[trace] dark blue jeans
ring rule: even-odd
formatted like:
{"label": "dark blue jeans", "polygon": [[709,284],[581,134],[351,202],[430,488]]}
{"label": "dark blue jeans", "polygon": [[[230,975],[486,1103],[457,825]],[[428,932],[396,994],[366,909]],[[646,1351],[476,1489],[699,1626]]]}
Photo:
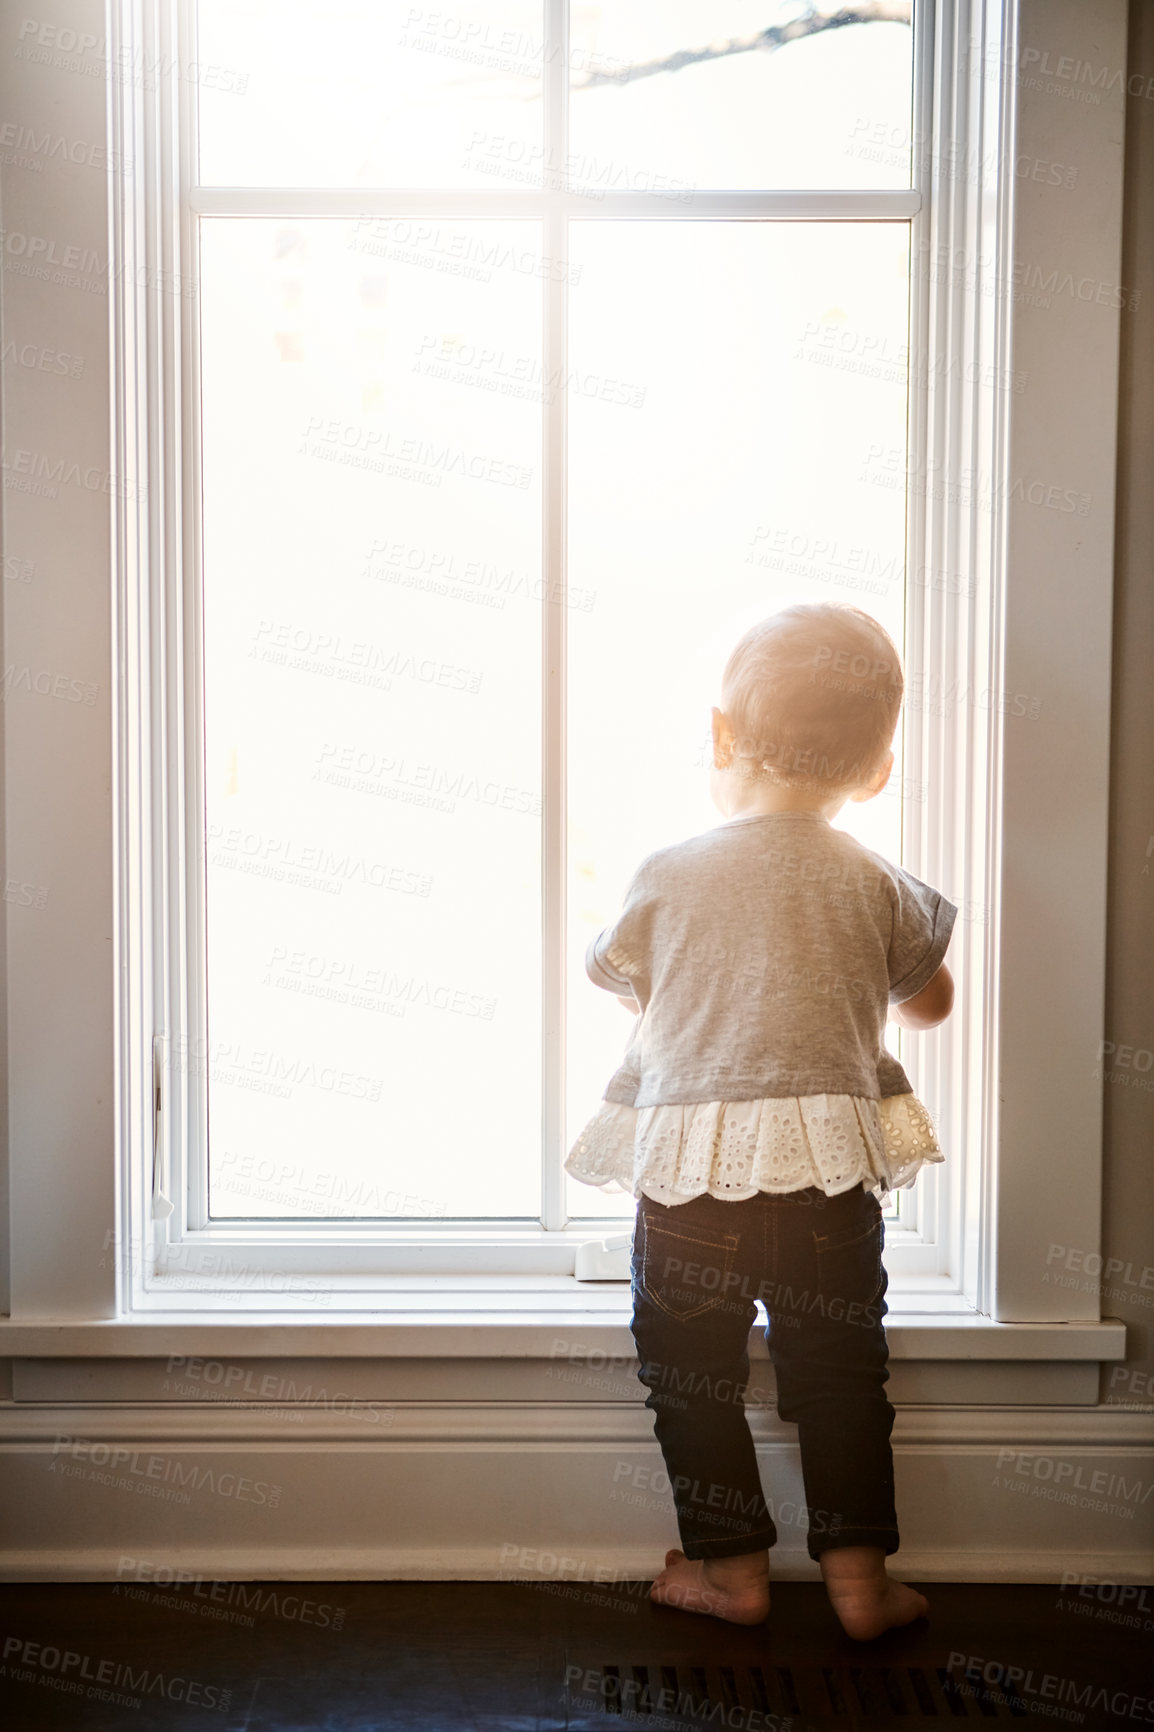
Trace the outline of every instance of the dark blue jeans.
{"label": "dark blue jeans", "polygon": [[743,1398],[750,1374],[748,1342],[759,1299],[768,1311],[767,1340],[776,1375],[778,1415],[798,1426],[811,1558],[832,1547],[876,1546],[891,1554],[899,1547],[890,1438],[895,1413],[882,1387],[888,1379],[881,1208],[875,1197],[860,1186],[830,1198],[817,1188],[731,1201],[704,1195],[672,1208],[640,1196],[633,1247],[633,1334],[676,1507],[683,1551],[691,1560],[735,1555],[774,1546],[778,1531],[763,1493]]}

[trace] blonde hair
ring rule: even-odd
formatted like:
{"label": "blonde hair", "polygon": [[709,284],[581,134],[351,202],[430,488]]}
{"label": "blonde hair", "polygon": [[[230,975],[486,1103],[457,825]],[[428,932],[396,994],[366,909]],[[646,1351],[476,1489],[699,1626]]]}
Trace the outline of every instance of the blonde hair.
{"label": "blonde hair", "polygon": [[737,735],[730,767],[743,777],[770,781],[789,788],[831,792],[864,786],[883,764],[894,735],[904,687],[900,657],[888,633],[869,614],[849,604],[819,603],[790,605],[746,631],[726,662],[722,685],[722,707]]}

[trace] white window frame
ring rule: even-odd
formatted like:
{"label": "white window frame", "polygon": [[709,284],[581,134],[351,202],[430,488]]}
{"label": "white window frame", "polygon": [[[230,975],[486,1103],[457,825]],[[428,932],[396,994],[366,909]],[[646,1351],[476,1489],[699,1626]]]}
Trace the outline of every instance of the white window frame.
{"label": "white window frame", "polygon": [[[1091,725],[1027,738],[991,710],[970,706],[955,746],[929,711],[906,727],[906,773],[943,791],[922,813],[909,806],[908,864],[985,918],[959,922],[950,958],[961,982],[977,983],[942,1031],[914,1039],[913,1070],[951,1153],[945,1187],[925,1186],[918,1236],[946,1248],[950,1277],[937,1281],[936,1296],[1003,1319],[1096,1318],[1095,1294],[1045,1289],[1039,1279],[1048,1242],[1096,1244],[1100,1202],[1100,1093],[1057,1063],[1053,1038],[1076,1004],[1080,1034],[1101,1029],[1109,628],[1065,661],[1092,674]],[[459,1291],[522,1255],[521,1273],[539,1282],[569,1274],[574,1243],[591,1232],[463,1228],[438,1234],[439,1246],[401,1224],[373,1231],[356,1222],[295,1232],[219,1226],[169,1248],[170,1277],[152,1275],[170,1232],[156,1216],[147,1180],[155,1104],[151,1033],[171,1027],[172,993],[182,990],[181,962],[158,952],[149,917],[158,900],[180,913],[186,811],[177,813],[153,860],[157,794],[171,784],[189,697],[179,660],[157,654],[169,621],[184,614],[173,548],[189,548],[179,495],[191,451],[160,392],[162,364],[180,345],[181,297],[133,294],[139,262],[176,274],[179,239],[117,188],[112,234],[122,269],[114,322],[115,451],[121,472],[147,475],[160,515],[116,501],[119,700],[117,751],[119,906],[118,1132],[120,1253],[99,1314],[187,1307],[190,1284],[210,1303],[246,1306],[262,1273],[307,1286],[376,1290],[382,1248],[403,1284],[450,1248]],[[994,510],[911,491],[911,546],[936,550],[940,571],[974,571],[982,604],[967,618],[957,595],[909,585],[907,651],[916,644],[924,673],[982,690],[1035,690],[1054,669],[1032,653],[1028,613],[1044,591],[1031,562],[1039,525],[997,490],[1032,452],[1053,463],[1054,428],[1041,412],[1011,421],[1011,404],[981,387],[984,367],[1001,377],[1018,351],[1014,303],[1002,292],[1014,260],[1015,186],[996,166],[1013,160],[1020,95],[1014,77],[1019,7],[938,0],[931,30],[926,5],[917,43],[924,101],[914,134],[947,139],[976,170],[974,181],[950,172],[936,148],[915,219],[915,247],[969,259],[963,287],[916,280],[913,331],[966,363],[912,395],[911,462],[925,475],[975,467],[995,481]],[[1040,774],[1056,786],[1059,761],[1098,776],[1103,793],[1088,814],[1077,899],[1051,865],[1046,887],[1078,915],[1076,957],[1055,960],[1052,1007],[1027,1004],[1022,979],[1038,952],[1039,918],[1011,869],[1039,828],[1028,784]],[[171,93],[121,102],[133,89],[114,86],[114,144],[149,166],[149,192],[175,191]],[[844,215],[849,195],[716,195],[716,216]],[[147,19],[136,0],[110,0],[111,39],[139,48]],[[1109,581],[1110,527],[1091,535],[1097,607]],[[157,1188],[181,1184],[180,1152],[165,1138]],[[1092,468],[1086,425],[1066,430],[1068,449]],[[560,557],[562,525],[555,509],[546,511],[547,546]],[[547,819],[547,843],[561,857],[561,818],[555,807]],[[547,1109],[560,1125],[557,1062],[553,1061]],[[557,988],[555,943],[548,952],[546,991]],[[1091,239],[1106,256],[1116,238],[1108,227]],[[555,771],[563,742],[553,726],[549,768]],[[21,1291],[19,1253],[13,1255],[13,1305]],[[1007,1125],[1025,1133],[1007,1160]],[[563,631],[563,609],[551,609],[548,630]],[[1062,1184],[1051,1182],[1056,1135]],[[245,1273],[230,1286],[222,1258]],[[932,1294],[936,1283],[914,1272],[916,1287]],[[559,934],[561,908],[552,906],[549,932]],[[358,190],[350,209],[375,209]],[[1109,473],[1097,497],[1113,497]]]}
{"label": "white window frame", "polygon": [[[201,765],[194,743],[204,735],[199,710],[200,555],[196,512],[189,510],[178,550],[174,522],[167,596],[153,598],[153,611],[171,620],[173,681],[163,751],[172,806],[164,812],[164,788],[153,765],[154,833],[167,838],[167,867],[158,862],[154,883],[172,887],[159,895],[154,1019],[171,1032],[157,1037],[156,1065],[167,1204],[159,1268],[178,1271],[201,1250],[230,1255],[243,1268],[302,1265],[335,1274],[439,1270],[570,1273],[576,1244],[613,1230],[612,1221],[565,1219],[563,1175],[563,1019],[546,1008],[541,1225],[510,1221],[431,1224],[426,1221],[301,1223],[211,1222],[206,1209],[207,1080],[196,1066],[172,1063],[172,1053],[207,1052],[201,917],[204,905]],[[546,257],[569,257],[565,223],[583,217],[796,220],[910,220],[923,205],[919,190],[822,194],[696,193],[690,208],[632,192],[591,203],[580,195],[408,192],[366,193],[359,189],[209,189],[183,184],[196,153],[196,90],[175,82],[156,113],[182,177],[178,201],[159,196],[155,216],[181,278],[196,279],[198,217],[258,214],[397,216],[415,209],[428,218],[514,213],[543,220]],[[547,788],[543,815],[545,1003],[561,1001],[564,943],[564,609],[543,607],[544,743]],[[200,498],[197,305],[184,299],[182,329],[169,335],[169,357],[182,356],[179,380],[159,360],[148,402],[156,414],[150,433],[169,455],[169,494]],[[544,558],[548,594],[558,593],[565,574],[565,413],[562,402],[544,408]],[[550,0],[546,159],[566,159],[567,5]],[[909,1273],[936,1273],[945,1249],[918,1230],[917,1215],[934,1217],[933,1179],[920,1195],[906,1196],[903,1219],[889,1228],[890,1257]],[[542,288],[548,367],[564,366],[568,285],[551,277]],[[164,35],[148,46],[161,61],[199,62],[191,6],[168,11],[169,24],[182,30],[176,57]],[[182,858],[187,858],[188,884],[175,884]],[[921,72],[914,79],[915,98],[926,84]]]}

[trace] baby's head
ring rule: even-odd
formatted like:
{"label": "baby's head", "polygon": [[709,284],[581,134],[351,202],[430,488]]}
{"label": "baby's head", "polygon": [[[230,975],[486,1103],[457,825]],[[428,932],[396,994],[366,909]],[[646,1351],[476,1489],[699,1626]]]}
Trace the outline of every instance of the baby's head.
{"label": "baby's head", "polygon": [[870,786],[887,766],[904,688],[900,657],[890,637],[871,616],[848,604],[815,603],[789,606],[749,629],[730,655],[723,674],[721,730],[715,713],[715,764],[746,782],[770,784],[809,795],[846,796]]}

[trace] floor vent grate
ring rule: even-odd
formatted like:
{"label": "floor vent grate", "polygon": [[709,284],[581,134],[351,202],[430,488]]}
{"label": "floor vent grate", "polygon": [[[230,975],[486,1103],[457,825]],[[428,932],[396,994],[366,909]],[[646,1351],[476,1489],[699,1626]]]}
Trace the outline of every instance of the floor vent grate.
{"label": "floor vent grate", "polygon": [[774,1732],[819,1732],[894,1727],[909,1732],[964,1723],[985,1725],[1028,1718],[1027,1704],[1011,1690],[974,1685],[938,1666],[791,1666],[769,1663],[694,1661],[678,1657],[607,1662],[567,1654],[565,1684],[568,1727],[577,1732],[596,1727],[609,1732],[614,1722],[642,1727],[649,1721],[668,1729],[731,1726]]}

